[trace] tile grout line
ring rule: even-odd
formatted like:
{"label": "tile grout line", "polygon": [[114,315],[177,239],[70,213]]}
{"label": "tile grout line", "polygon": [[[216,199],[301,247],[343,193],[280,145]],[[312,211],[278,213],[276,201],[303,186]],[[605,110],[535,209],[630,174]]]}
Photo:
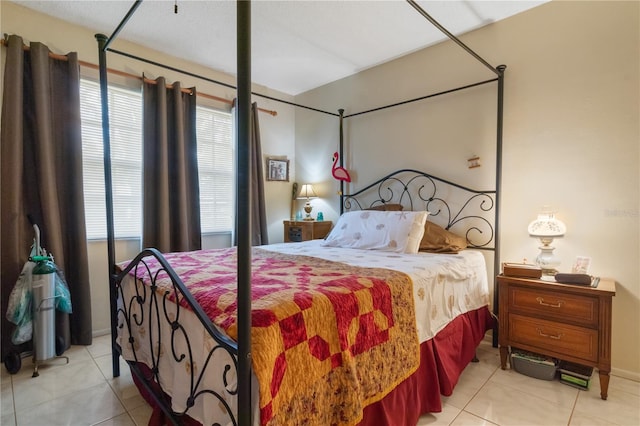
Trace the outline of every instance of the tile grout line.
{"label": "tile grout line", "polygon": [[[104,378],[106,383],[114,394],[117,399],[120,403],[125,411],[124,411],[133,424],[137,426],[137,423],[130,412],[123,400],[118,393],[114,388],[111,382],[109,377],[107,377],[98,364],[96,358],[111,356],[111,354],[102,354],[94,356],[88,349],[86,349],[90,356],[92,360]],[[123,414],[119,414],[114,416],[109,419],[107,419],[93,425],[91,426],[98,426],[102,423],[113,419],[122,415]]]}
{"label": "tile grout line", "polygon": [[[498,365],[494,370],[487,378],[483,384],[478,389],[469,400],[462,409],[461,413],[464,412],[470,415],[481,418],[482,419],[486,422],[488,422],[492,424],[496,424],[490,420],[483,417],[480,417],[470,412],[466,411],[466,409],[471,402],[481,391],[489,382],[490,380],[497,372],[501,367]],[[457,417],[456,415],[456,419],[459,415],[459,412]]]}
{"label": "tile grout line", "polygon": [[[116,397],[123,407],[128,417],[131,421],[134,426],[139,426],[131,411],[136,409],[140,407],[135,407],[130,410],[125,403],[116,390],[112,385],[111,381],[112,377],[107,377],[104,373],[99,367],[97,363],[97,358],[106,357],[111,357],[111,353],[98,354],[94,355],[92,352],[87,350],[92,359],[100,371]],[[118,416],[112,417],[114,418]],[[99,424],[95,425],[99,426]]]}
{"label": "tile grout line", "polygon": [[567,426],[571,425],[571,423],[575,413],[575,411],[580,393],[577,393],[570,413],[568,421]]}

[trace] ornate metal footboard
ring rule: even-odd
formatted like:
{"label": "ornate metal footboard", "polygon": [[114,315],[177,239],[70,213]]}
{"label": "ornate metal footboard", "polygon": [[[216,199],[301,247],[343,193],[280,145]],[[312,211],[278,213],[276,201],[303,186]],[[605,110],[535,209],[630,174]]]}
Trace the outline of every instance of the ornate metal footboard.
{"label": "ornate metal footboard", "polygon": [[388,175],[352,194],[341,195],[341,212],[378,207],[387,204],[402,204],[405,210],[420,210],[425,209],[430,212],[430,219],[444,227],[466,237],[469,247],[490,250],[495,250],[495,219],[496,215],[495,190],[479,191],[412,169],[402,169]]}
{"label": "ornate metal footboard", "polygon": [[[237,414],[233,405],[237,405],[237,378],[238,354],[237,343],[216,328],[163,256],[156,249],[145,249],[120,272],[115,281],[115,290],[118,298],[117,319],[120,342],[116,347],[141,383],[169,419],[176,424],[181,424],[185,415],[190,415],[190,409],[197,404],[216,404],[218,412],[226,410],[228,420],[218,424],[237,424]],[[185,370],[190,384],[188,394],[168,395],[164,387],[173,377],[163,377],[163,369],[166,375],[166,365],[171,365],[169,372],[178,367]],[[202,337],[203,330],[185,327],[185,317],[191,314],[195,315],[211,338]],[[172,407],[185,407],[176,412]],[[212,377],[216,369],[218,377]],[[229,399],[236,402],[229,405]],[[123,283],[128,276],[128,284]],[[147,367],[139,368],[141,363]],[[200,344],[204,339],[207,344]]]}

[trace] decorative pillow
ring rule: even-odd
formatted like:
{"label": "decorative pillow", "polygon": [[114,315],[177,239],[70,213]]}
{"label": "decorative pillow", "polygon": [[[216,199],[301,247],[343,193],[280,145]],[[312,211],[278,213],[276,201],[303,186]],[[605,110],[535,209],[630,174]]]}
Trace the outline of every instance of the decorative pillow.
{"label": "decorative pillow", "polygon": [[389,211],[402,211],[403,209],[403,205],[401,204],[394,204],[388,203],[390,204],[382,204],[370,207],[364,210]]}
{"label": "decorative pillow", "polygon": [[466,238],[457,235],[431,222],[426,221],[424,232],[419,248],[420,251],[424,251],[438,253],[456,253],[467,248],[467,243]]}
{"label": "decorative pillow", "polygon": [[335,226],[322,244],[326,246],[337,247],[380,250],[395,252],[417,253],[425,228],[425,224],[428,212],[373,211],[365,210],[344,213],[338,220]]}

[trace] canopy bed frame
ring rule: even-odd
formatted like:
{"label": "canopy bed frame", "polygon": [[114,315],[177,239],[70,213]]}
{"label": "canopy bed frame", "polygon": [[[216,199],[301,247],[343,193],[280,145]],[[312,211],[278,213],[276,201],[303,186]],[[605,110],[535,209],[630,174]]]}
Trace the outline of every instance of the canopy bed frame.
{"label": "canopy bed frame", "polygon": [[[495,74],[495,78],[381,107],[348,115],[341,108],[337,114],[256,93],[251,91],[251,1],[237,1],[237,87],[116,50],[110,47],[143,0],[136,0],[110,37],[100,34],[96,35],[98,45],[103,129],[105,188],[107,212],[107,228],[112,340],[112,365],[114,378],[120,375],[119,357],[121,349],[116,341],[119,314],[123,316],[127,325],[141,320],[131,313],[130,307],[148,294],[139,294],[118,306],[120,283],[124,276],[133,272],[138,276],[138,270],[149,273],[155,281],[158,269],[153,275],[145,258],[152,256],[159,265],[159,269],[168,275],[172,283],[172,294],[193,312],[216,343],[207,361],[218,352],[225,352],[224,371],[220,378],[227,390],[237,396],[237,407],[250,407],[252,398],[251,381],[251,267],[252,255],[249,212],[250,154],[247,148],[250,128],[251,95],[255,95],[275,101],[337,117],[340,125],[339,143],[340,165],[344,165],[343,154],[344,147],[343,124],[345,119],[490,83],[497,82],[496,163],[495,190],[476,191],[422,172],[407,170],[393,173],[353,194],[344,194],[344,181],[340,182],[340,213],[359,204],[358,196],[372,190],[377,190],[379,195],[372,204],[387,203],[396,196],[412,205],[414,200],[407,190],[416,177],[430,182],[428,191],[420,189],[416,199],[423,203],[438,203],[437,211],[447,215],[446,228],[471,218],[473,223],[466,228],[465,236],[472,247],[494,251],[494,271],[499,270],[499,215],[502,157],[503,100],[505,65],[493,67],[438,23],[412,0],[406,1],[437,28]],[[110,150],[109,111],[107,96],[107,52],[118,54],[231,88],[237,89],[238,132],[237,161],[237,202],[238,220],[237,271],[237,342],[220,332],[189,292],[160,252],[147,248],[121,270],[116,266]],[[462,207],[454,210],[439,196],[441,185],[453,186],[469,194]],[[142,384],[157,400],[165,414],[174,422],[181,421],[166,402],[154,383],[143,380]],[[192,392],[185,404],[187,411],[201,394],[215,392],[197,389],[202,377],[191,372]],[[167,298],[158,298],[152,290],[150,296],[155,310],[146,314],[159,317],[167,315],[166,306]],[[248,410],[238,410],[237,418],[231,417],[231,424],[251,425],[253,414]],[[478,228],[478,221],[487,225],[485,239],[479,243],[473,242],[470,233],[485,232]],[[174,332],[188,338],[179,321],[167,319]],[[465,211],[473,200],[480,202],[474,211],[489,212],[489,221],[480,214]],[[158,369],[154,362],[147,373],[157,379]],[[389,182],[400,183],[400,189],[395,192],[389,188]],[[398,174],[410,173],[409,181],[402,181]],[[174,356],[184,358],[184,354],[177,354],[172,341],[171,346]],[[231,382],[233,373],[238,375],[234,390]],[[181,306],[177,303],[175,316],[179,319]],[[498,336],[494,327],[494,347]],[[219,399],[230,413],[231,408]],[[498,306],[494,295],[494,310]]]}

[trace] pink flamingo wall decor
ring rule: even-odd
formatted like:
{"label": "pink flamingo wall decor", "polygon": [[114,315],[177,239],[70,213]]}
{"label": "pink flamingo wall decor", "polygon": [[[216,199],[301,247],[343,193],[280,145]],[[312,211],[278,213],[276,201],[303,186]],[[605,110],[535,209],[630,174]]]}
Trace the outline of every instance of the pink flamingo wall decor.
{"label": "pink flamingo wall decor", "polygon": [[342,166],[337,166],[338,161],[339,157],[338,151],[333,154],[333,161],[332,174],[335,179],[344,181],[351,182],[351,178],[348,171]]}

